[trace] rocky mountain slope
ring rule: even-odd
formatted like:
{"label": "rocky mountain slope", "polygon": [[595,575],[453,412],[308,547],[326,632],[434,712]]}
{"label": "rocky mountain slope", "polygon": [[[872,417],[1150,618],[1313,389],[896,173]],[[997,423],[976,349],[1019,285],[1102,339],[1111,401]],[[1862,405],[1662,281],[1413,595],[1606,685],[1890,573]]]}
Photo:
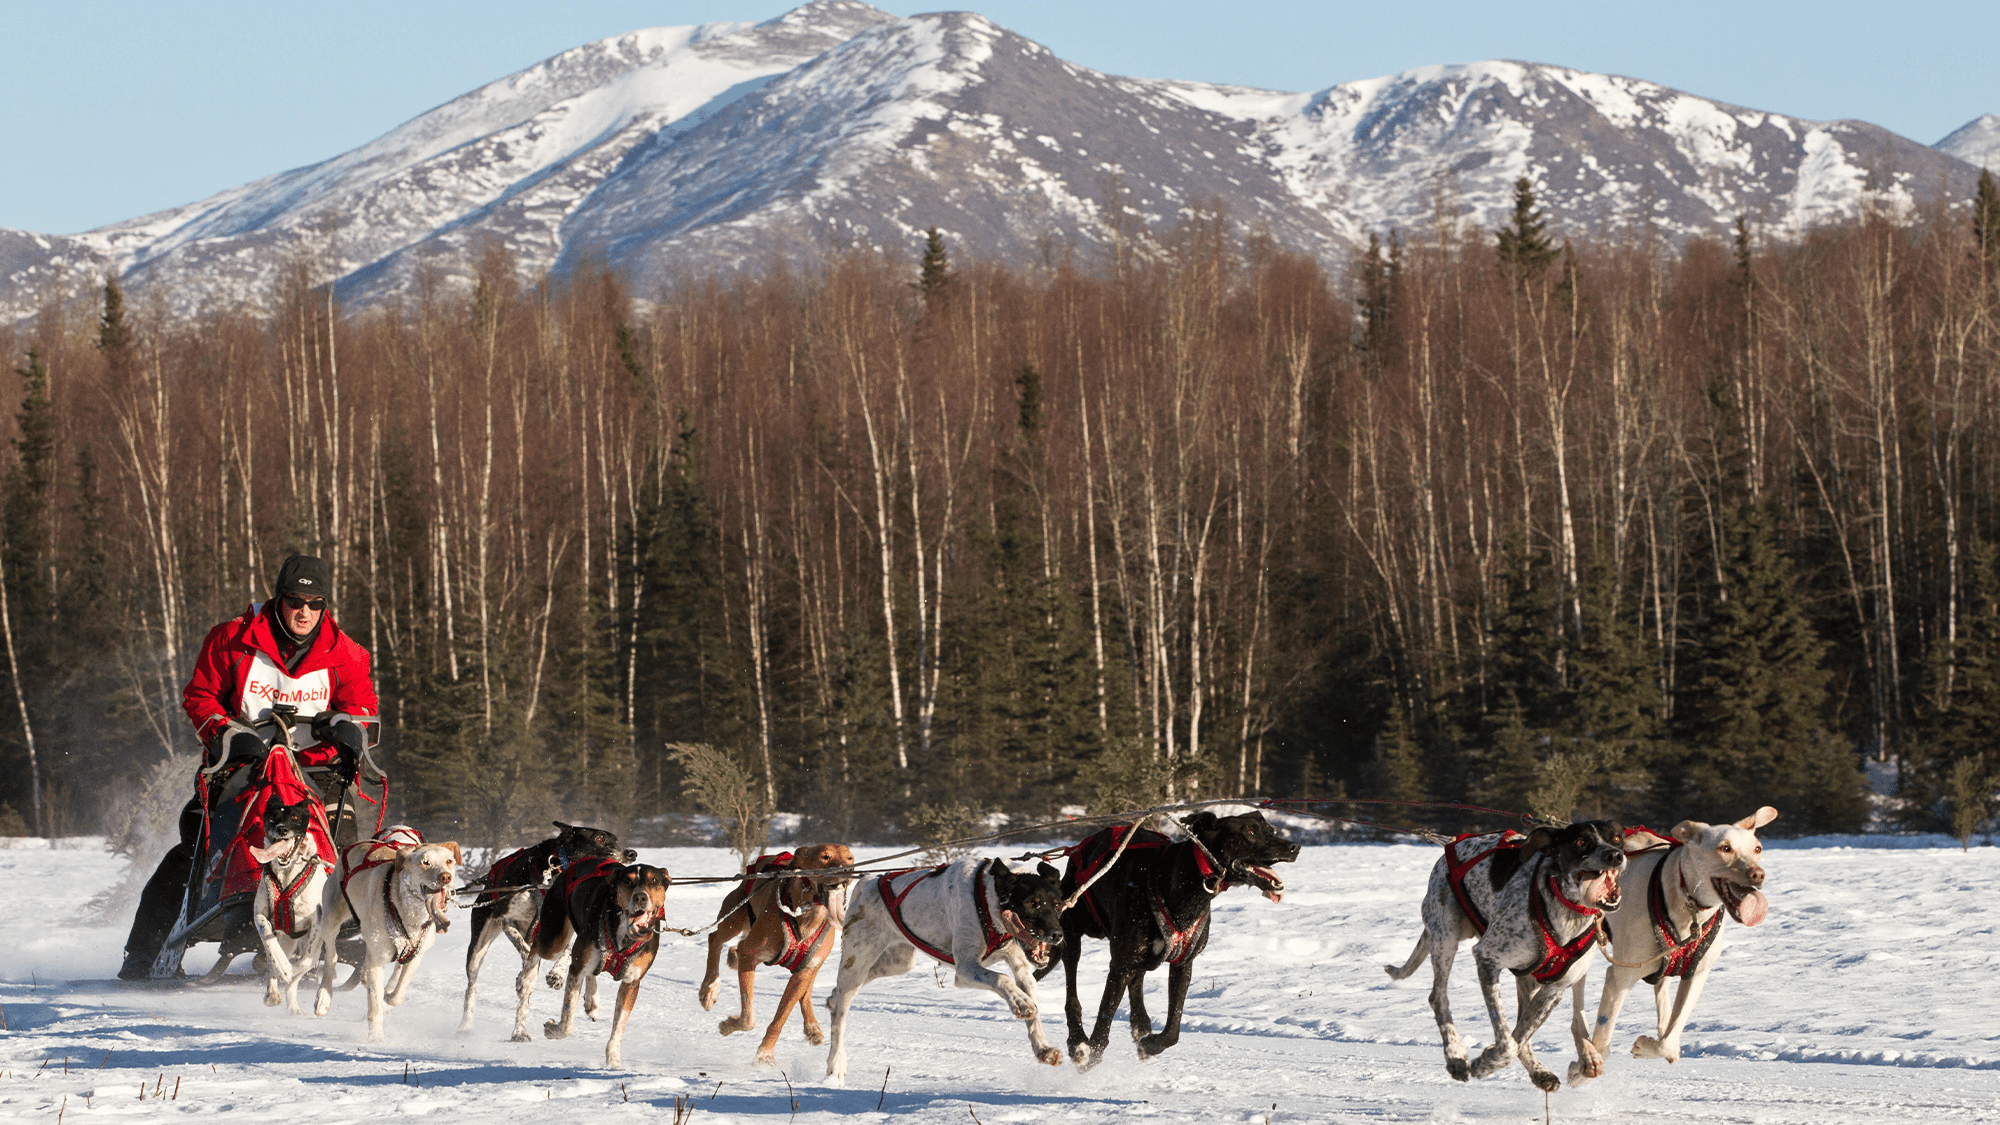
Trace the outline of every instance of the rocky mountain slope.
{"label": "rocky mountain slope", "polygon": [[409,294],[425,276],[461,281],[486,245],[505,244],[529,276],[608,259],[644,294],[682,275],[809,258],[838,245],[914,247],[929,224],[945,228],[962,251],[1020,260],[1170,226],[1194,208],[1218,205],[1238,224],[1339,264],[1371,232],[1420,229],[1440,221],[1492,227],[1507,210],[1515,177],[1531,177],[1561,232],[1602,235],[1647,229],[1670,240],[1726,229],[1739,213],[1780,236],[1869,207],[1908,208],[1933,195],[1967,198],[2000,119],[1972,123],[1934,150],[1863,122],[1813,122],[1723,104],[1642,81],[1516,61],[1440,66],[1298,94],[1098,74],[969,12],[897,18],[856,0],[819,0],[765,23],[651,29],[580,47],[456,99],[353,151],[183,206],[76,236],[0,230],[0,318],[20,318],[62,292],[86,292],[108,268],[173,314],[266,299],[283,270],[303,257],[356,306]]}

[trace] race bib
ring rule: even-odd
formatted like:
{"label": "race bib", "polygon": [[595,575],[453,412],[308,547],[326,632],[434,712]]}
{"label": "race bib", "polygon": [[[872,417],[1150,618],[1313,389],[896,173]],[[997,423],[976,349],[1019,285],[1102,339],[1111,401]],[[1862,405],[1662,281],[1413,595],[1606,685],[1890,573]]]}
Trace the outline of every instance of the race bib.
{"label": "race bib", "polygon": [[264,653],[256,652],[246,674],[238,715],[245,723],[254,724],[270,719],[273,704],[293,705],[300,716],[311,717],[331,709],[332,679],[330,669],[320,669],[294,678]]}

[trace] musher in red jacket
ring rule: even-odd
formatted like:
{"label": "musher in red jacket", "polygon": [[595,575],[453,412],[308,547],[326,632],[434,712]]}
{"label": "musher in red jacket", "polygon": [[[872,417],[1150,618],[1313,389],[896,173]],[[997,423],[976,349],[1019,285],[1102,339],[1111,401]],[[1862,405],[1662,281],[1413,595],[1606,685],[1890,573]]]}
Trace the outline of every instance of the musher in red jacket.
{"label": "musher in red jacket", "polygon": [[[207,636],[183,695],[184,707],[204,748],[203,767],[225,763],[208,781],[209,807],[253,778],[271,743],[255,729],[258,723],[269,725],[273,704],[291,704],[302,717],[319,716],[297,756],[309,780],[330,774],[342,784],[351,782],[367,739],[360,724],[377,720],[378,705],[368,652],[337,626],[328,607],[331,593],[330,568],[318,557],[293,554],[279,568],[272,601],[252,604],[244,614],[215,626]],[[119,976],[123,979],[145,979],[181,912],[206,813],[199,791],[180,815],[180,843],[171,848],[142,892]]]}

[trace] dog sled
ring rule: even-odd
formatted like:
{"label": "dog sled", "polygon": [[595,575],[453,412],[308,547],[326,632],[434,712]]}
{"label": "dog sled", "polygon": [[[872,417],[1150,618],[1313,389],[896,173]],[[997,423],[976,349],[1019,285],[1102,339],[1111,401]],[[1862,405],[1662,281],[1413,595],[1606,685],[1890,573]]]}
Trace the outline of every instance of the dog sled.
{"label": "dog sled", "polygon": [[[353,779],[344,779],[333,766],[302,766],[296,754],[320,716],[301,716],[293,706],[279,705],[255,728],[271,747],[259,765],[226,771],[226,762],[203,768],[197,783],[206,799],[208,785],[222,785],[221,794],[203,801],[207,811],[178,916],[152,965],[151,981],[180,981],[182,962],[190,945],[219,943],[218,962],[202,980],[219,981],[234,957],[247,952],[263,953],[251,914],[264,868],[258,854],[271,844],[266,831],[267,811],[304,802],[308,807],[307,835],[322,861],[331,867],[342,849],[381,828],[386,806],[387,778],[368,752],[380,741],[377,720],[357,718],[366,735]],[[358,965],[362,951],[357,927],[350,921],[339,937],[340,960]],[[318,903],[290,903],[289,909],[317,911]],[[365,785],[379,785],[377,796],[366,795]],[[363,819],[372,810],[373,822],[364,833]],[[263,981],[261,973],[243,979]]]}

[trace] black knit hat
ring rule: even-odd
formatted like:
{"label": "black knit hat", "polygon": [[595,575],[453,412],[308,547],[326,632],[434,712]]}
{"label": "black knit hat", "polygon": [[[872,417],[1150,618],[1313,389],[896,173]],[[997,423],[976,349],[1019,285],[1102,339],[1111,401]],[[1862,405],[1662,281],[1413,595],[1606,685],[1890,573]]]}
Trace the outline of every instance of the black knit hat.
{"label": "black knit hat", "polygon": [[291,555],[282,563],[274,584],[274,595],[281,597],[288,594],[323,598],[331,602],[331,590],[330,569],[321,558],[305,555]]}

